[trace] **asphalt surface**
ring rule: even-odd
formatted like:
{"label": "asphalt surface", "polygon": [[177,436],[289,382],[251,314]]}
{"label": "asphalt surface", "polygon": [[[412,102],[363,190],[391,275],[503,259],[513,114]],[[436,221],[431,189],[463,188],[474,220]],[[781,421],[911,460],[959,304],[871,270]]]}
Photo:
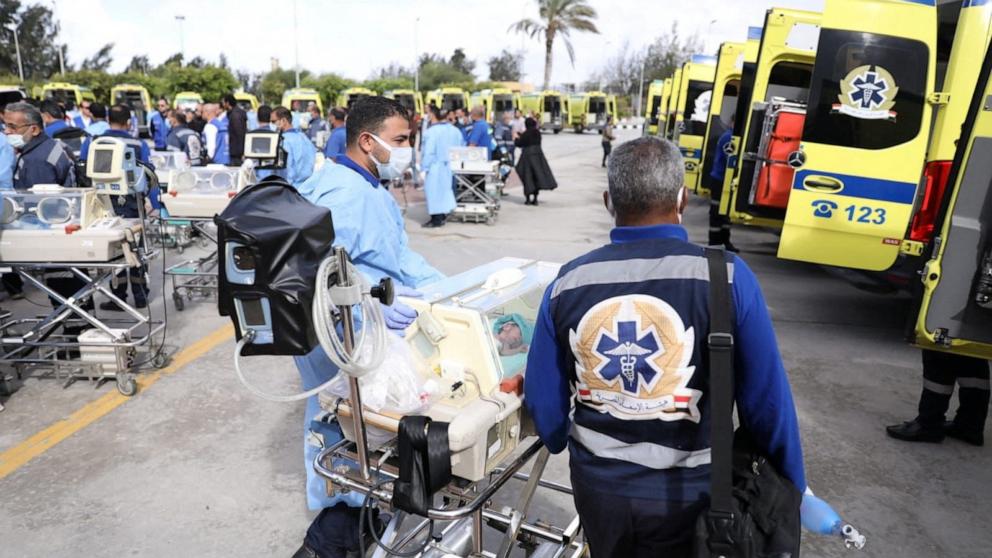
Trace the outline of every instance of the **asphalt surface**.
{"label": "asphalt surface", "polygon": [[[312,515],[305,507],[302,438],[303,404],[274,404],[256,399],[238,383],[231,365],[233,346],[212,301],[189,301],[184,312],[176,312],[169,299],[167,346],[180,366],[169,367],[131,399],[118,400],[113,382],[97,387],[83,380],[67,387],[52,378],[29,378],[13,396],[0,398],[7,408],[0,415],[0,555],[14,557],[57,556],[290,556],[299,544]],[[883,426],[913,418],[921,384],[919,351],[903,343],[901,334],[910,298],[859,288],[857,275],[775,259],[776,234],[768,231],[734,229],[734,241],[762,283],[797,403],[810,486],[869,538],[863,552],[847,551],[838,539],[805,536],[804,556],[854,556],[922,558],[992,556],[992,533],[985,520],[992,512],[992,458],[989,450],[949,440],[940,445],[913,445],[887,439]],[[539,207],[524,206],[520,185],[510,186],[496,225],[451,223],[442,229],[426,230],[419,227],[427,218],[420,194],[411,191],[405,199],[411,244],[443,272],[453,274],[506,255],[564,262],[606,242],[611,222],[600,201],[605,182],[598,135],[545,135],[544,147],[560,186],[556,191],[542,194]],[[296,390],[297,375],[288,359],[250,360],[248,373],[270,389]],[[540,492],[535,516],[561,523],[572,513],[568,497]],[[694,198],[684,220],[694,242],[706,241],[706,201]],[[43,312],[44,297],[33,291],[30,302],[2,303],[18,316]],[[567,458],[552,458],[547,478],[567,483]],[[154,290],[161,294],[161,258],[152,268]],[[156,294],[152,310],[161,317],[163,295]],[[169,265],[189,256],[166,252]],[[621,140],[637,135],[626,130]]]}

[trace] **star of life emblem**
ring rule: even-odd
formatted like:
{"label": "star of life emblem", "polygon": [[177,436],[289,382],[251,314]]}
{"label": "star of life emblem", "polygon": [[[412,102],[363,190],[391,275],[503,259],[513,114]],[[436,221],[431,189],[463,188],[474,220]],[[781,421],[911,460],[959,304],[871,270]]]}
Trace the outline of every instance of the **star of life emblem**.
{"label": "star of life emblem", "polygon": [[866,65],[852,69],[840,83],[839,103],[832,105],[832,112],[848,115],[855,118],[871,120],[885,119],[895,121],[897,113],[891,110],[895,104],[895,100],[899,90],[893,77],[887,70],[880,66],[874,65]]}
{"label": "star of life emblem", "polygon": [[578,402],[602,412],[627,420],[683,420],[700,421],[698,403],[702,391],[687,388],[695,369],[690,363],[695,346],[693,328],[686,329],[678,313],[667,303],[657,298],[645,295],[626,295],[605,300],[592,307],[581,320],[577,328],[570,332],[570,343],[576,362]]}

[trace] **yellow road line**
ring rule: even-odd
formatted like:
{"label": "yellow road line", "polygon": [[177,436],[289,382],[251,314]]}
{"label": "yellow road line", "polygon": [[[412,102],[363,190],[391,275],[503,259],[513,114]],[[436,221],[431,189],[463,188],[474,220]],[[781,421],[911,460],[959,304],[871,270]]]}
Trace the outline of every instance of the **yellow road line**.
{"label": "yellow road line", "polygon": [[[132,398],[125,396],[114,390],[87,404],[67,417],[49,426],[15,446],[0,454],[0,479],[4,478],[47,450],[106,415]],[[233,336],[233,326],[227,324],[204,337],[176,354],[168,366],[158,371],[138,375],[139,394],[164,376],[173,373],[199,358],[215,347]]]}

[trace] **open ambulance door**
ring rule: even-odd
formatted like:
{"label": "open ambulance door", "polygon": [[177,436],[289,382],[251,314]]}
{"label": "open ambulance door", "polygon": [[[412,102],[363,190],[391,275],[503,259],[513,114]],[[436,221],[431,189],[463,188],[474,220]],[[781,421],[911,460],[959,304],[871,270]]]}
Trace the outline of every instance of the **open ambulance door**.
{"label": "open ambulance door", "polygon": [[800,148],[788,156],[789,164],[796,169],[778,253],[781,258],[873,271],[887,270],[896,262],[907,229],[929,141],[932,108],[928,102],[934,89],[937,10],[933,5],[912,1],[876,0],[827,0]]}
{"label": "open ambulance door", "polygon": [[946,192],[943,205],[946,209],[936,223],[938,234],[931,246],[932,258],[924,266],[922,274],[923,286],[915,328],[915,345],[988,359],[992,359],[992,156],[992,83],[992,50],[985,54],[978,86],[962,131],[949,178],[951,188]]}

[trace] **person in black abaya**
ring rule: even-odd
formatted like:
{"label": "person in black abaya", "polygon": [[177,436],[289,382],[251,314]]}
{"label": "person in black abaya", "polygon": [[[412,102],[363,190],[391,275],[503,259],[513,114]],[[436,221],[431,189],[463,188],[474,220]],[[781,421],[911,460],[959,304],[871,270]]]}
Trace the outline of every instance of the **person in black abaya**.
{"label": "person in black abaya", "polygon": [[514,142],[515,146],[522,150],[515,168],[523,184],[527,205],[538,205],[538,193],[542,190],[552,190],[556,188],[557,184],[542,150],[541,145],[541,134],[536,120],[528,117],[525,122],[525,130]]}

